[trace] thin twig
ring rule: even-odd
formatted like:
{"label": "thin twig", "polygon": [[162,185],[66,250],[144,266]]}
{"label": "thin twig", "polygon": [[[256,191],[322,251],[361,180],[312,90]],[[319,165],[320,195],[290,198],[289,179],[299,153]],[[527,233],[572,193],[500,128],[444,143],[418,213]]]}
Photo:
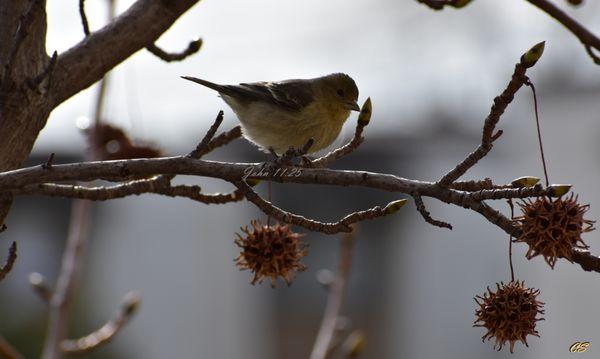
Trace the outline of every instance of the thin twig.
{"label": "thin twig", "polygon": [[417,2],[427,5],[429,7],[434,10],[442,10],[445,6],[458,7],[462,7],[466,5],[466,4],[471,1],[460,0],[417,0]]}
{"label": "thin twig", "polygon": [[336,324],[338,320],[342,307],[352,260],[354,244],[354,232],[344,234],[341,240],[340,245],[340,253],[338,263],[338,268],[335,279],[328,288],[329,292],[327,302],[321,324],[313,348],[310,359],[325,359],[328,353],[336,328]]}
{"label": "thin twig", "polygon": [[336,222],[322,222],[299,215],[288,212],[263,199],[244,181],[237,181],[232,183],[245,195],[246,199],[254,204],[264,213],[274,218],[283,223],[291,224],[303,227],[312,231],[317,231],[328,234],[335,234],[341,232],[352,232],[351,225],[360,221],[382,217],[394,213],[404,204],[405,200],[395,201],[391,202],[384,208],[377,206],[367,210],[354,212],[347,215],[343,218]]}
{"label": "thin twig", "polygon": [[156,194],[171,197],[183,197],[206,204],[222,204],[240,201],[244,199],[244,195],[238,189],[229,193],[217,193],[207,194],[201,193],[201,187],[194,185],[179,185],[173,186],[169,184],[164,185],[159,183],[153,179],[149,180],[136,180],[120,184],[109,186],[103,186],[87,187],[79,185],[71,185],[48,183],[30,186],[26,186],[12,193],[21,195],[25,194],[38,195],[42,194],[47,196],[69,198],[84,199],[94,201],[105,201],[134,195],[149,194]]}
{"label": "thin twig", "polygon": [[421,196],[416,193],[413,197],[417,209],[426,222],[438,227],[442,228],[446,228],[452,230],[452,225],[446,222],[439,220],[433,219],[430,214],[427,210],[424,204],[423,200]]}
{"label": "thin twig", "polygon": [[157,57],[166,62],[181,61],[199,51],[203,42],[201,38],[196,40],[190,41],[187,47],[184,51],[177,53],[170,53],[163,50],[155,44],[152,44],[146,47],[147,50]]}
{"label": "thin twig", "polygon": [[590,45],[587,44],[584,46],[586,51],[588,54],[596,64],[600,64],[600,56],[595,53],[594,50],[595,49],[599,51],[600,51],[600,48],[594,47]]}
{"label": "thin twig", "polygon": [[204,154],[208,153],[209,146],[213,139],[219,127],[223,121],[224,112],[220,110],[214,122],[196,148],[187,155],[191,158],[200,159]]}
{"label": "thin twig", "polygon": [[8,341],[0,335],[0,357],[4,359],[23,359],[24,357],[19,353],[17,349],[12,346]]}
{"label": "thin twig", "polygon": [[73,201],[69,233],[65,250],[63,256],[60,272],[50,303],[50,314],[47,335],[42,357],[47,359],[62,358],[62,353],[60,344],[67,334],[70,310],[70,305],[72,301],[80,269],[83,249],[89,230],[90,210],[91,202],[84,200]]}
{"label": "thin twig", "polygon": [[107,343],[115,337],[115,336],[133,316],[139,307],[140,297],[136,292],[131,292],[126,295],[119,311],[115,318],[112,319],[104,325],[95,331],[85,336],[78,339],[66,340],[62,340],[61,347],[64,352],[70,354],[81,354],[89,352]]}
{"label": "thin twig", "polygon": [[55,156],[55,153],[51,153],[48,158],[46,162],[41,165],[44,170],[50,170],[52,167]]}
{"label": "thin twig", "polygon": [[569,30],[574,35],[579,39],[584,46],[586,50],[595,63],[600,65],[600,58],[593,53],[593,49],[600,50],[600,38],[594,34],[562,10],[548,0],[525,0],[548,14]]}
{"label": "thin twig", "polygon": [[468,170],[476,164],[492,149],[494,138],[494,130],[501,116],[507,107],[512,101],[516,92],[524,85],[527,79],[525,75],[527,68],[524,64],[523,58],[515,67],[511,80],[501,95],[495,98],[489,114],[484,122],[481,144],[460,163],[456,167],[441,178],[439,182],[441,186],[448,186],[458,179]]}
{"label": "thin twig", "polygon": [[9,248],[7,257],[4,265],[0,267],[0,281],[2,281],[5,277],[12,269],[15,261],[17,257],[17,247],[16,242],[12,242],[11,246]]}
{"label": "thin twig", "polygon": [[90,35],[90,32],[89,25],[85,10],[85,0],[79,0],[79,11],[82,24],[84,33],[86,37]]}
{"label": "thin twig", "polygon": [[[42,355],[43,359],[58,359],[63,357],[61,346],[62,341],[67,338],[71,306],[81,270],[84,249],[90,230],[92,202],[76,198],[72,203],[72,209],[67,240],[57,281],[50,300],[50,310],[47,333]],[[108,79],[108,72],[102,79],[96,100],[90,146],[86,158],[90,160],[100,160],[97,131],[100,126],[105,102],[105,95]],[[116,14],[116,0],[108,0],[108,17],[111,22]]]}
{"label": "thin twig", "polygon": [[217,148],[228,145],[228,144],[236,139],[240,138],[242,134],[241,126],[236,126],[230,130],[220,134],[213,139],[209,144],[206,149],[204,154],[211,152]]}

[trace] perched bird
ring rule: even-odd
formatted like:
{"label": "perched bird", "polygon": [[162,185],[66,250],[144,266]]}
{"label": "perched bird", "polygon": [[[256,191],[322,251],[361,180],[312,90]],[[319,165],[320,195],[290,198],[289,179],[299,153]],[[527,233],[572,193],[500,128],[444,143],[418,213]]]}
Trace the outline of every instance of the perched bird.
{"label": "perched bird", "polygon": [[289,147],[300,148],[311,138],[315,140],[308,153],[314,153],[330,145],[338,136],[351,111],[360,111],[357,101],[358,97],[358,89],[353,79],[346,74],[336,73],[321,77],[309,79],[297,79],[274,82],[243,83],[238,85],[221,85],[197,78],[185,76],[181,77],[217,91],[236,114],[241,123],[244,137],[266,152],[271,148],[278,154],[284,153]]}

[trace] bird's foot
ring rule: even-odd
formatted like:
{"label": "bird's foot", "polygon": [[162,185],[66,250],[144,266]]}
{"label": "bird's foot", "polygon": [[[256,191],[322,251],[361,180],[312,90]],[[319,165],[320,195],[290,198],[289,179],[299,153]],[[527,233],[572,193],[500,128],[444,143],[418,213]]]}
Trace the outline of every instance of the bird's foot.
{"label": "bird's foot", "polygon": [[314,143],[315,141],[311,138],[309,138],[304,145],[300,148],[291,147],[281,155],[278,155],[272,147],[267,148],[273,157],[272,159],[262,164],[262,169],[270,173],[275,173],[279,169],[281,169],[281,167],[294,165],[293,161],[296,157],[301,159],[300,165],[303,167],[310,167],[312,164],[312,162],[306,155]]}

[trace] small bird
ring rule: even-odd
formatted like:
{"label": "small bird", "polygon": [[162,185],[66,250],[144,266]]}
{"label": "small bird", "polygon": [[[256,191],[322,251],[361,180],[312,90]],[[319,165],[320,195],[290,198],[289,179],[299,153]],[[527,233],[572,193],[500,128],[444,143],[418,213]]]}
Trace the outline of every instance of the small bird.
{"label": "small bird", "polygon": [[312,138],[314,142],[307,152],[313,153],[329,146],[338,136],[344,123],[352,111],[360,111],[357,101],[359,92],[354,80],[348,75],[341,73],[335,73],[326,76],[309,79],[295,79],[273,82],[242,83],[238,85],[220,85],[194,77],[182,76],[182,78],[205,86],[218,92],[222,98],[233,110],[241,123],[244,137],[265,152],[272,150],[279,155],[284,153],[291,147],[298,149],[303,146]]}

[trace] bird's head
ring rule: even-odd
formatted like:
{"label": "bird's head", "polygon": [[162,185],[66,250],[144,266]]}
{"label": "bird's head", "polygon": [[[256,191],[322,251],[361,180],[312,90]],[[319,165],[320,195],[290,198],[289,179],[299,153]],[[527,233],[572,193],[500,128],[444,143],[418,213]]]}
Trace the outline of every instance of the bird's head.
{"label": "bird's head", "polygon": [[330,103],[335,103],[337,108],[342,108],[348,111],[360,111],[360,107],[357,103],[359,92],[355,82],[350,76],[342,73],[335,73],[321,78],[322,83],[324,84],[323,88],[324,94]]}

